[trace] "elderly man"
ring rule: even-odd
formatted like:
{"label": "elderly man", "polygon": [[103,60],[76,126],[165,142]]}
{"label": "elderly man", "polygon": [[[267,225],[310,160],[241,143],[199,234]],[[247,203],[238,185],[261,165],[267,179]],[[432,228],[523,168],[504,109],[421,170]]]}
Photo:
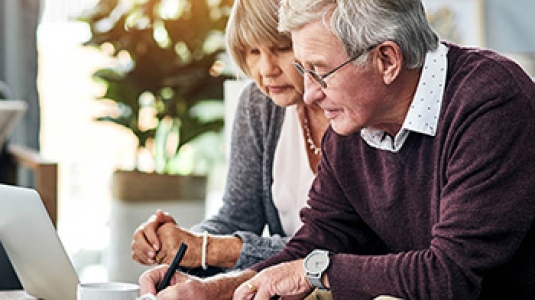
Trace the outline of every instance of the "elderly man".
{"label": "elderly man", "polygon": [[[305,102],[318,104],[332,123],[322,141],[323,156],[317,176],[309,195],[308,207],[300,212],[304,224],[282,252],[240,274],[229,275],[210,281],[194,281],[201,286],[226,291],[244,280],[234,294],[234,299],[269,299],[276,294],[301,299],[315,288],[330,289],[334,299],[369,299],[382,295],[413,299],[535,299],[535,85],[526,73],[514,62],[488,50],[463,48],[453,44],[441,43],[426,21],[421,0],[283,0],[280,12],[280,28],[291,32],[296,59],[295,66],[305,78]],[[154,285],[161,277],[163,269],[154,271],[141,279],[155,278],[144,286]]]}

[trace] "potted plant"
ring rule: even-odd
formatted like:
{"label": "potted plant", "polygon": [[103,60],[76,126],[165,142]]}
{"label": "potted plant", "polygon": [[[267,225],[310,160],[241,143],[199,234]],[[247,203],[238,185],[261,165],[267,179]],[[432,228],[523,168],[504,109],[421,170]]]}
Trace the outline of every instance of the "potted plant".
{"label": "potted plant", "polygon": [[[93,9],[82,14],[78,19],[90,25],[91,37],[84,45],[106,49],[115,62],[113,66],[103,68],[95,72],[94,78],[106,85],[106,90],[101,99],[113,102],[117,110],[112,114],[100,116],[96,120],[111,122],[127,128],[138,140],[138,153],[149,150],[153,158],[155,172],[148,173],[139,171],[138,157],[133,171],[118,170],[114,175],[113,193],[117,197],[140,198],[144,194],[139,185],[122,185],[114,182],[142,176],[142,182],[160,183],[168,179],[175,182],[175,177],[165,176],[151,180],[154,174],[178,174],[187,172],[176,163],[180,160],[179,152],[194,140],[210,132],[219,132],[223,127],[223,113],[212,115],[200,114],[218,105],[222,108],[223,82],[231,77],[221,73],[220,55],[224,52],[224,31],[233,0],[212,1],[208,0],[150,0],[138,1],[100,0]],[[205,176],[189,176],[174,187],[191,186],[191,181],[205,181]],[[169,197],[166,193],[155,197]],[[157,189],[163,193],[166,189]],[[204,191],[201,187],[198,192]]]}
{"label": "potted plant", "polygon": [[[131,233],[158,207],[175,214],[181,226],[189,226],[204,218],[204,205],[206,190],[206,174],[191,174],[191,170],[180,165],[184,160],[184,150],[201,137],[212,132],[220,132],[223,128],[223,82],[232,77],[221,72],[220,56],[224,51],[224,31],[233,0],[142,0],[136,1],[100,0],[93,9],[82,14],[78,19],[88,24],[91,31],[91,37],[85,45],[99,48],[109,54],[116,64],[98,70],[93,74],[96,80],[105,84],[105,92],[100,99],[113,103],[115,108],[113,113],[98,116],[97,121],[111,122],[129,130],[138,140],[137,153],[150,152],[154,163],[151,171],[141,170],[138,157],[133,170],[115,170],[112,179],[112,217],[110,221],[110,238],[108,272],[108,280],[137,281],[137,277],[145,269],[130,260]],[[191,205],[192,200],[202,200],[202,211]],[[177,213],[168,208],[172,204]],[[176,209],[178,201],[183,204]]]}

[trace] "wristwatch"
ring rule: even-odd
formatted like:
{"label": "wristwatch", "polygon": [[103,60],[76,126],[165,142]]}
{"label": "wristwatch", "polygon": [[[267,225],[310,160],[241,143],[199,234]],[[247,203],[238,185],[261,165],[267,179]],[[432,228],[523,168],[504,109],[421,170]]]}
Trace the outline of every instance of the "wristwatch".
{"label": "wristwatch", "polygon": [[328,268],[330,264],[329,251],[316,249],[308,254],[304,261],[305,275],[307,279],[308,279],[312,286],[316,287],[320,290],[328,290],[323,284],[321,280],[323,274]]}

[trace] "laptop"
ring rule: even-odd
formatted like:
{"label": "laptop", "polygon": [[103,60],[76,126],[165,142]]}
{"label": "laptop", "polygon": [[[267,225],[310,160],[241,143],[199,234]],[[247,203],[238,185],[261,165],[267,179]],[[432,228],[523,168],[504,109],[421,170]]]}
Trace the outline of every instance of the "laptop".
{"label": "laptop", "polygon": [[79,280],[74,267],[63,245],[38,193],[33,189],[0,184],[0,239],[26,293],[36,298],[48,300],[76,300],[76,290]]}

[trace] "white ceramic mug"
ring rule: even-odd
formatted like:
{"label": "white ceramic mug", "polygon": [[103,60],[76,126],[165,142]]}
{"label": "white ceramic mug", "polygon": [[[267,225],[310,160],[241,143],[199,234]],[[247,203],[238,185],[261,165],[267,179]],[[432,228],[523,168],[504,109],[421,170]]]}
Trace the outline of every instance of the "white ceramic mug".
{"label": "white ceramic mug", "polygon": [[113,282],[103,282],[99,283],[82,283],[78,284],[77,289],[77,300],[134,300],[151,299],[151,298],[143,296],[139,298],[140,287],[136,284],[131,283]]}

